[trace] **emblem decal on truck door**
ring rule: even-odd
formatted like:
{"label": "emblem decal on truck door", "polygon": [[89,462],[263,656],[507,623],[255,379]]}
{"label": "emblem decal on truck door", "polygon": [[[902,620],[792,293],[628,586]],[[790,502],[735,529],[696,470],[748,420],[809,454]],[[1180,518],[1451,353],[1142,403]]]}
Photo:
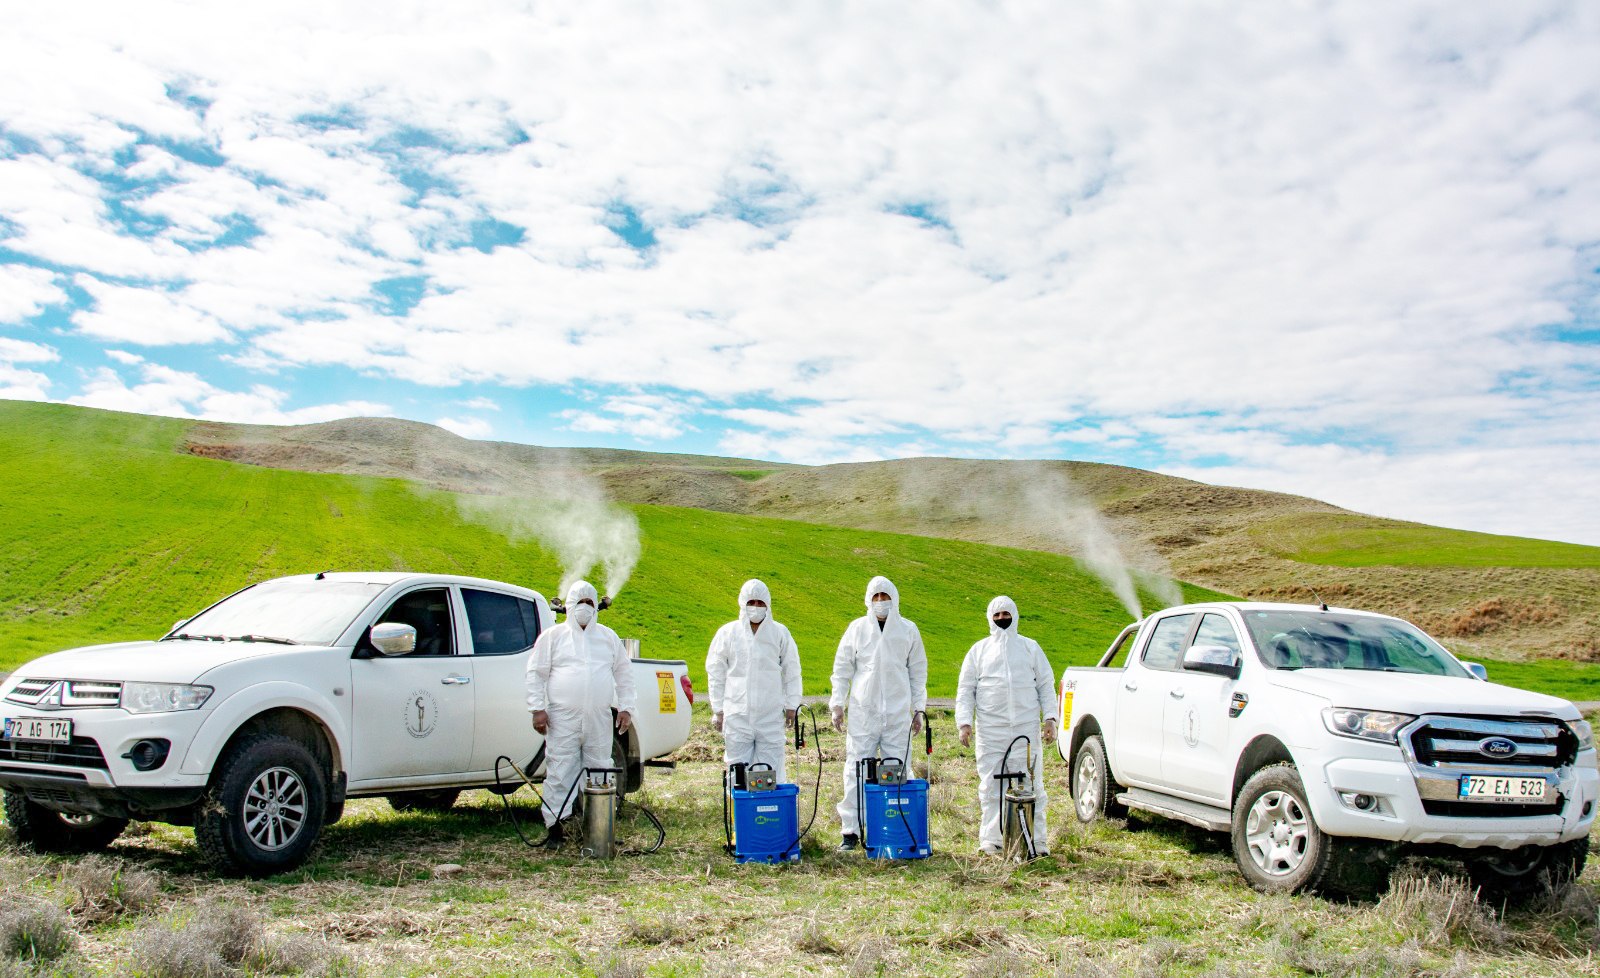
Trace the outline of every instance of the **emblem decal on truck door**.
{"label": "emblem decal on truck door", "polygon": [[1186,744],[1190,747],[1196,747],[1199,741],[1198,730],[1199,726],[1198,719],[1198,711],[1196,707],[1191,706],[1185,716],[1183,722],[1183,737]]}
{"label": "emblem decal on truck door", "polygon": [[416,689],[409,694],[404,703],[403,712],[404,724],[409,734],[415,738],[426,738],[433,732],[437,719],[438,708],[434,697],[426,689]]}

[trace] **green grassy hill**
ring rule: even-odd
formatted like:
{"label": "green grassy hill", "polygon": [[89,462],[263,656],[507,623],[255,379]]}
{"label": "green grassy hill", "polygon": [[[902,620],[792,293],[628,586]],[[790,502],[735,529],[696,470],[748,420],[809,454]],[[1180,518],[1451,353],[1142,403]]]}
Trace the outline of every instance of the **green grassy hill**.
{"label": "green grassy hill", "polygon": [[[152,636],[234,589],[267,577],[329,569],[422,570],[476,575],[555,592],[562,569],[535,543],[512,541],[461,516],[453,495],[395,480],[293,472],[196,457],[175,451],[188,423],[49,405],[0,403],[0,613],[0,671],[60,647]],[[985,632],[982,613],[994,593],[1010,593],[1023,609],[1026,632],[1042,641],[1057,667],[1091,662],[1129,618],[1115,598],[1067,557],[956,541],[862,531],[692,509],[636,505],[643,542],[642,560],[605,621],[624,635],[639,637],[648,655],[687,658],[701,690],[705,648],[716,627],[736,614],[737,590],[747,577],[760,576],[773,590],[776,617],[791,627],[801,648],[808,692],[825,692],[836,640],[847,622],[864,613],[864,586],[874,573],[894,578],[902,593],[904,612],[921,626],[930,654],[930,692],[952,696],[962,653]],[[1190,588],[1193,599],[1212,593]]]}

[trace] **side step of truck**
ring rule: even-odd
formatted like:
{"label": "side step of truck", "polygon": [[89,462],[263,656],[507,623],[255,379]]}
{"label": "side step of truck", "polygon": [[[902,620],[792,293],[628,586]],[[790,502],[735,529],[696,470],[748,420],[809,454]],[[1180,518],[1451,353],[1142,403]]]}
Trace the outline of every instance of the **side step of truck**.
{"label": "side step of truck", "polygon": [[1229,831],[1231,824],[1231,816],[1227,810],[1197,802],[1180,799],[1139,788],[1131,788],[1117,796],[1117,801],[1127,807],[1174,819],[1213,831]]}

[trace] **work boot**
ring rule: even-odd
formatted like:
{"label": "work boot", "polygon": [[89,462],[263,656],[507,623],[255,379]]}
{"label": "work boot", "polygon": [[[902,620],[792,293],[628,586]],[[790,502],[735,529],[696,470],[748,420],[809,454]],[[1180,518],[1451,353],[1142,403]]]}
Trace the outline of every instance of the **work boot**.
{"label": "work boot", "polygon": [[557,850],[565,843],[565,832],[563,822],[558,821],[548,827],[547,837],[541,847],[547,850]]}
{"label": "work boot", "polygon": [[842,852],[857,850],[859,844],[859,840],[857,835],[850,833],[843,834],[841,843],[836,850]]}

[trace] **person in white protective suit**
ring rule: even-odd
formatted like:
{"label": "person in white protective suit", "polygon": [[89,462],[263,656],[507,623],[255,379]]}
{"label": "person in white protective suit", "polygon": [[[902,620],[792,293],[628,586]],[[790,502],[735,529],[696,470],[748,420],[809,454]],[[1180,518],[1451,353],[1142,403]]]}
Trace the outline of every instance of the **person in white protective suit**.
{"label": "person in white protective suit", "polygon": [[536,642],[526,670],[527,703],[535,730],[546,737],[546,775],[543,787],[543,818],[550,831],[545,846],[555,848],[565,839],[561,821],[571,815],[579,788],[575,787],[584,769],[612,767],[613,725],[611,710],[616,705],[615,731],[625,733],[629,729],[636,699],[630,658],[615,631],[597,622],[597,590],[586,581],[575,582],[569,589],[565,601],[567,620],[543,632]]}
{"label": "person in white protective suit", "polygon": [[842,835],[841,849],[853,849],[859,844],[860,818],[856,764],[865,757],[893,756],[909,762],[911,738],[920,731],[926,703],[927,659],[920,633],[915,624],[900,615],[898,589],[881,575],[870,580],[866,592],[867,614],[850,623],[839,643],[831,677],[830,713],[835,730],[844,730],[848,704],[848,732],[844,774],[844,796],[837,806]]}
{"label": "person in white protective suit", "polygon": [[[1048,854],[1047,803],[1043,745],[1054,743],[1057,725],[1054,672],[1039,643],[1017,633],[1018,609],[1010,597],[998,596],[988,604],[989,636],[973,644],[964,658],[959,677],[956,704],[956,717],[961,745],[970,744],[975,726],[977,735],[976,760],[982,816],[979,839],[981,852],[996,854],[1002,852],[1003,838],[999,783],[994,778],[1004,767],[1007,773],[1028,771],[1031,753],[1031,786],[1036,798],[1032,831],[1036,855]],[[1015,740],[1020,736],[1028,737],[1028,743]]]}
{"label": "person in white protective suit", "polygon": [[771,594],[764,582],[753,579],[744,583],[739,596],[739,618],[720,627],[711,641],[706,661],[713,724],[724,736],[724,763],[764,763],[771,766],[779,783],[786,783],[785,768],[788,723],[793,721],[801,700],[802,680],[797,645],[786,627],[771,618]]}

